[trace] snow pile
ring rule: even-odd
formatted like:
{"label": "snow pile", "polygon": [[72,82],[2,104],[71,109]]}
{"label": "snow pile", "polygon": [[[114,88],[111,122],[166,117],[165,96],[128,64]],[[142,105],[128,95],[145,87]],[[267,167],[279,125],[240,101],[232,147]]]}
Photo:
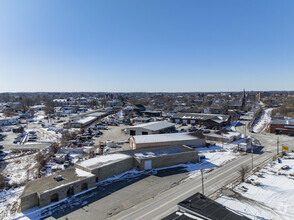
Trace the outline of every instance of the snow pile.
{"label": "snow pile", "polygon": [[77,176],[82,177],[84,177],[95,176],[91,173],[86,171],[76,168],[75,167],[75,172]]}
{"label": "snow pile", "polygon": [[254,124],[253,131],[256,133],[262,132],[270,122],[271,120],[271,115],[273,108],[269,108],[268,110],[267,108],[261,118],[255,126]]}
{"label": "snow pile", "polygon": [[[243,183],[237,186],[234,190],[241,195],[238,199],[225,196],[220,197],[216,201],[228,207],[246,215],[250,218],[254,219],[258,218],[273,219],[293,219],[294,213],[294,183],[292,175],[294,175],[294,159],[284,159],[281,163],[273,162],[258,173],[248,178],[252,183]],[[290,167],[285,170],[281,168],[286,165]],[[254,186],[254,183],[260,183],[260,186]]]}

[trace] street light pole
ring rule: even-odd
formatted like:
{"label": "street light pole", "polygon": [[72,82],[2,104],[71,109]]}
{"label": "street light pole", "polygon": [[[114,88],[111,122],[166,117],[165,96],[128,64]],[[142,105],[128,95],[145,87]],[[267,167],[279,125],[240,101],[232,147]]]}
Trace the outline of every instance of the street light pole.
{"label": "street light pole", "polygon": [[279,153],[279,137],[277,137],[277,156]]}
{"label": "street light pole", "polygon": [[245,139],[246,137],[246,123],[244,124],[245,134]]}
{"label": "street light pole", "polygon": [[252,172],[253,170],[253,147],[251,143],[251,148],[252,162]]}
{"label": "street light pole", "polygon": [[203,165],[201,162],[201,170],[200,168],[201,172],[202,184],[202,193],[204,196],[204,184],[203,171]]}

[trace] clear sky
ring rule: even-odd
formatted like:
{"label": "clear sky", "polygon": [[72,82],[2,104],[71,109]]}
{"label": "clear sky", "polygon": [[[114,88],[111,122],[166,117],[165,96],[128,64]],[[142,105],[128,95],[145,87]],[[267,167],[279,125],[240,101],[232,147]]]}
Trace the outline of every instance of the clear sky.
{"label": "clear sky", "polygon": [[254,90],[294,90],[294,0],[131,0],[35,0],[0,0],[0,92],[68,91],[113,92],[132,92],[136,91],[151,92],[160,91],[164,92],[223,91]]}

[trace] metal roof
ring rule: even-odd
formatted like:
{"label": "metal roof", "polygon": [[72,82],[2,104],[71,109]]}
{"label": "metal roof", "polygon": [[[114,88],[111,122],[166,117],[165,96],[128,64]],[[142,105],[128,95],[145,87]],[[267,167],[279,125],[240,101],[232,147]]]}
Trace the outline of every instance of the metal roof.
{"label": "metal roof", "polygon": [[276,119],[272,120],[270,124],[274,124],[289,125],[294,125],[294,120],[283,120]]}
{"label": "metal roof", "polygon": [[133,136],[133,138],[136,144],[151,143],[168,142],[179,141],[183,141],[200,139],[204,139],[204,137],[202,134],[196,133],[190,133],[184,132],[186,133],[179,133],[163,134],[147,135],[143,135]]}
{"label": "metal roof", "polygon": [[165,121],[159,121],[157,122],[151,122],[138,125],[132,127],[128,127],[131,129],[132,128],[142,128],[147,129],[153,131],[157,131],[168,128],[175,126],[175,125],[176,124]]}
{"label": "metal roof", "polygon": [[184,214],[185,213],[191,214],[193,217],[202,219],[221,220],[249,220],[249,218],[228,209],[224,206],[223,205],[212,200],[198,192],[192,196],[183,201],[178,204],[180,211],[185,210]]}
{"label": "metal roof", "polygon": [[196,120],[200,120],[204,121],[208,120],[212,120],[218,123],[224,122],[228,120],[230,116],[229,115],[217,114],[211,114],[193,113],[178,113],[171,117],[173,118],[180,118],[184,120],[187,119]]}

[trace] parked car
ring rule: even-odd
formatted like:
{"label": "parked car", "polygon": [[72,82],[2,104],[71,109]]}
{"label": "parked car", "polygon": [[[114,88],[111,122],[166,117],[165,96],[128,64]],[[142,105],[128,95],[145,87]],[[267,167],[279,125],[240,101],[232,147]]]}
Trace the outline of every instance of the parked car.
{"label": "parked car", "polygon": [[70,161],[65,161],[64,163],[64,167],[69,167],[70,165]]}
{"label": "parked car", "polygon": [[281,167],[282,170],[286,170],[290,168],[288,165],[285,165]]}

